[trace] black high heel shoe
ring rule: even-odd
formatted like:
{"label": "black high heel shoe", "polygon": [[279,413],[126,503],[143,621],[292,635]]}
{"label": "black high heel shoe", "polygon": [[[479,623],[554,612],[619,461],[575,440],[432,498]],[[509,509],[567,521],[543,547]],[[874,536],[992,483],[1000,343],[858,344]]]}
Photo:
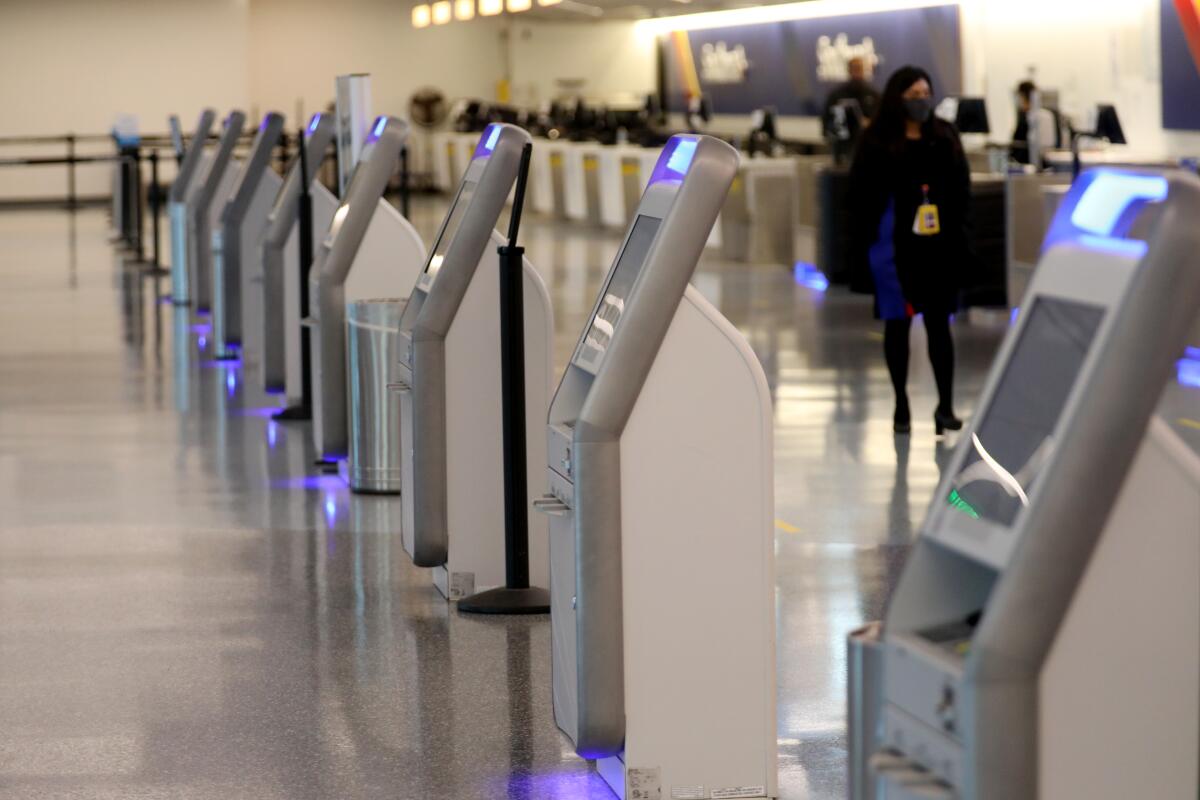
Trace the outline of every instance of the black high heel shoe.
{"label": "black high heel shoe", "polygon": [[894,433],[898,435],[906,435],[911,433],[911,415],[907,406],[903,407],[897,407],[894,413],[893,426]]}
{"label": "black high heel shoe", "polygon": [[945,413],[941,411],[935,411],[934,415],[935,429],[936,435],[943,435],[946,430],[955,431],[961,430],[963,426],[963,421],[955,416],[953,412]]}

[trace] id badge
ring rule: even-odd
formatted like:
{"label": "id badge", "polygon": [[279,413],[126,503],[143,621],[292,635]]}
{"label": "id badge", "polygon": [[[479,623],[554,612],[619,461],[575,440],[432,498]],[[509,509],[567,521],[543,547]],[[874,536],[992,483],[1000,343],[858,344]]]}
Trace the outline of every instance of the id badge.
{"label": "id badge", "polygon": [[941,232],[938,206],[929,201],[928,193],[929,185],[923,185],[924,202],[918,207],[913,225],[913,233],[920,236],[934,236]]}

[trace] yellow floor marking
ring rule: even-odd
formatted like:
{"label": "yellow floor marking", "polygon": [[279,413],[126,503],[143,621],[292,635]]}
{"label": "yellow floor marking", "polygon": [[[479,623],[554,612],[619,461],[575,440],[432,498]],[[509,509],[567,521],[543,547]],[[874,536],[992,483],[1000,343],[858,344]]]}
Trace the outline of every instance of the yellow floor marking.
{"label": "yellow floor marking", "polygon": [[786,533],[793,534],[801,533],[801,529],[782,520],[776,519],[775,524],[777,529]]}
{"label": "yellow floor marking", "polygon": [[1200,421],[1187,418],[1181,418],[1176,421],[1180,425],[1186,427],[1200,430]]}

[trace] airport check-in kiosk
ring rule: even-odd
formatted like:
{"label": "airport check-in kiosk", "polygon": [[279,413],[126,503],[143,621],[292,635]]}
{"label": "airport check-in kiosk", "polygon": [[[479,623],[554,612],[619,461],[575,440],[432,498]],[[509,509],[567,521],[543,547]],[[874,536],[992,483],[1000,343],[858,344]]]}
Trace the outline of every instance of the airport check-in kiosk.
{"label": "airport check-in kiosk", "polygon": [[173,281],[173,301],[178,304],[192,304],[198,312],[208,312],[212,307],[212,231],[219,223],[219,216],[230,193],[237,171],[232,168],[234,151],[243,130],[245,115],[239,111],[232,111],[225,122],[225,127],[210,165],[194,196],[188,203],[188,227],[189,251],[180,280]]}
{"label": "airport check-in kiosk", "polygon": [[556,722],[581,756],[592,760],[618,797],[750,798],[777,797],[772,400],[760,363],[742,335],[689,283],[739,165],[736,150],[709,136],[674,136],[663,151],[554,398],[548,420],[549,493],[534,505],[550,516],[553,701]]}
{"label": "airport check-in kiosk", "polygon": [[[346,459],[349,447],[348,388],[346,360],[346,303],[373,298],[398,298],[414,284],[424,262],[424,246],[414,228],[382,197],[395,170],[410,129],[404,121],[383,115],[375,121],[340,206],[336,210],[326,236],[316,252],[309,274],[310,319],[304,322],[312,327],[313,435],[318,457],[330,462]],[[369,229],[386,227],[390,236],[370,242]]]}
{"label": "airport check-in kiosk", "polygon": [[[263,338],[262,365],[264,388],[267,392],[286,394],[290,400],[300,400],[302,372],[300,335],[299,208],[301,189],[301,160],[298,153],[290,163],[284,180],[268,216],[266,232],[262,243],[261,260]],[[313,252],[329,228],[338,204],[337,198],[316,179],[321,165],[336,134],[334,118],[328,114],[314,114],[303,134],[311,201]]]}
{"label": "airport check-in kiosk", "polygon": [[[418,566],[432,567],[435,586],[451,600],[505,584],[505,575],[499,276],[498,246],[505,242],[494,230],[518,175],[521,152],[531,137],[516,126],[494,123],[484,130],[400,321],[402,542]],[[546,286],[527,260],[523,266],[524,331],[527,453],[544,453],[546,412],[550,393],[552,310]],[[547,522],[536,517],[529,520],[530,579],[534,585],[547,585]],[[528,487],[540,485],[541,469],[529,458]]]}
{"label": "airport check-in kiosk", "polygon": [[879,642],[881,674],[851,683],[876,687],[881,699],[864,732],[870,741],[850,763],[854,798],[1195,798],[1200,748],[1200,459],[1154,411],[1200,306],[1200,182],[1192,175],[1102,169],[1084,173],[1058,212],[1017,319],[1000,350],[975,417],[947,469],[889,607]]}
{"label": "airport check-in kiosk", "polygon": [[[196,193],[196,187],[207,172],[208,157],[205,151],[205,144],[215,118],[215,110],[205,109],[201,114],[190,146],[185,153],[176,177],[171,186],[168,198],[168,213],[170,226],[172,282],[173,287],[186,287],[188,271],[187,263],[190,253],[188,225],[188,199]],[[180,294],[186,296],[185,291]]]}
{"label": "airport check-in kiosk", "polygon": [[249,280],[259,272],[256,262],[261,255],[260,246],[272,202],[279,192],[281,179],[271,168],[272,155],[283,131],[283,116],[270,111],[263,118],[227,203],[221,213],[219,228],[213,232],[212,246],[213,264],[213,334],[216,358],[235,358],[243,346],[245,308],[251,308],[249,302],[252,295]]}

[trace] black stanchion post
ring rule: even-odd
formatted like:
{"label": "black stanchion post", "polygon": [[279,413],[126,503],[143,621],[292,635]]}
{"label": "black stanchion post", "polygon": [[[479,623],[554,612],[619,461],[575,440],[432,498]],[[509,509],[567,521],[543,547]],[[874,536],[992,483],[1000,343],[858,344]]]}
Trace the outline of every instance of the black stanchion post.
{"label": "black stanchion post", "polygon": [[501,345],[505,519],[506,585],[459,600],[458,608],[461,612],[488,614],[549,614],[549,594],[546,589],[530,586],[529,565],[525,384],[523,290],[523,249],[517,242],[529,167],[532,145],[527,143],[523,149],[510,221],[508,243],[498,248],[500,279],[500,341]]}
{"label": "black stanchion post", "polygon": [[409,151],[407,145],[402,147],[400,155],[400,166],[401,186],[400,190],[401,212],[406,219],[410,219]]}
{"label": "black stanchion post", "polygon": [[152,267],[156,270],[161,270],[160,227],[161,199],[158,170],[158,152],[156,148],[152,148],[150,152],[151,182],[149,191],[152,219]]}
{"label": "black stanchion post", "polygon": [[73,133],[69,133],[66,138],[67,142],[68,176],[68,208],[72,211],[76,210],[77,206],[75,161],[76,153],[76,137]]}
{"label": "black stanchion post", "polygon": [[134,147],[132,153],[132,173],[131,177],[132,191],[131,201],[135,216],[134,240],[134,251],[138,262],[145,262],[144,241],[144,209],[141,178],[141,154],[140,147]]}
{"label": "black stanchion post", "polygon": [[309,187],[309,170],[302,128],[298,135],[300,166],[299,216],[298,220],[300,300],[302,383],[301,402],[297,405],[289,407],[275,414],[274,418],[281,421],[310,420],[312,413],[311,330],[305,323],[310,313],[310,303],[308,273],[312,260],[312,202]]}

